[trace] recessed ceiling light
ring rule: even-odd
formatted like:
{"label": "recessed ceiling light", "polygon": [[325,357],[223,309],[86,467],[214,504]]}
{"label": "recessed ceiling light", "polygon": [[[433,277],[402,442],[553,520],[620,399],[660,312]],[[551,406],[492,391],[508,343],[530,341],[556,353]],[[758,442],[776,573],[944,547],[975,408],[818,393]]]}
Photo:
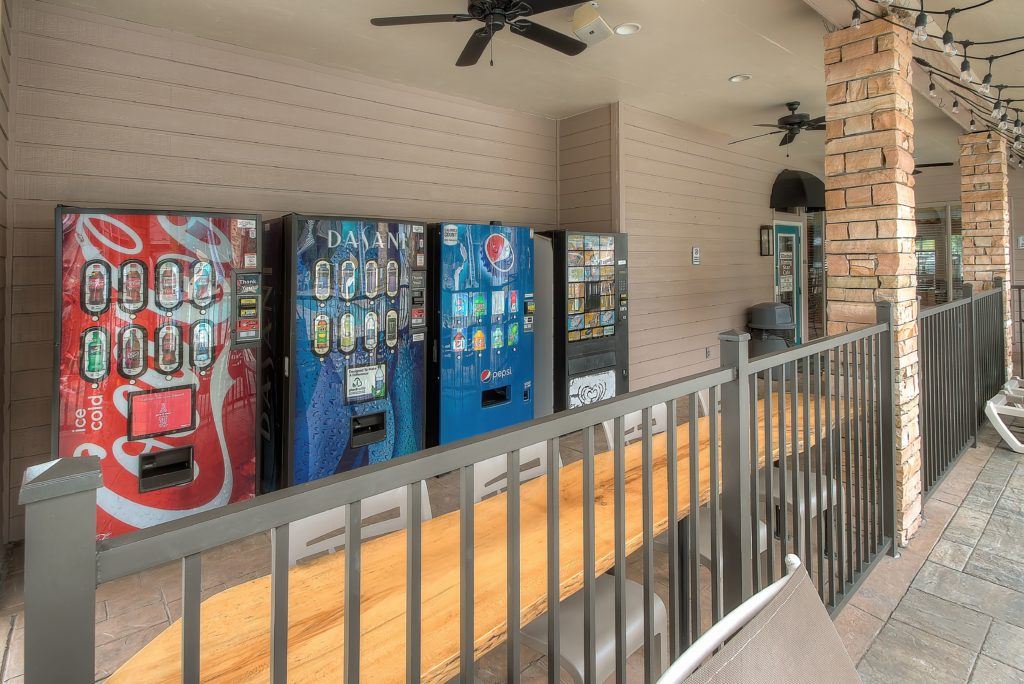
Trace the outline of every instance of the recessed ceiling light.
{"label": "recessed ceiling light", "polygon": [[634,22],[628,22],[616,26],[614,30],[617,35],[624,36],[634,35],[642,29],[641,24]]}
{"label": "recessed ceiling light", "polygon": [[749,74],[736,74],[728,78],[728,81],[732,83],[739,83],[747,81],[753,77]]}

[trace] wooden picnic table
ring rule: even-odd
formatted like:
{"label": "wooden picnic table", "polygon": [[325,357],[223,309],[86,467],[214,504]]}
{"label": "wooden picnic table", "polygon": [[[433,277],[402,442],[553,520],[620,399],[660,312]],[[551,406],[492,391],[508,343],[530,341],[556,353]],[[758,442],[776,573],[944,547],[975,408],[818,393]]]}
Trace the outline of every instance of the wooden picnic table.
{"label": "wooden picnic table", "polygon": [[[288,640],[288,675],[291,682],[340,681],[343,670],[344,552],[339,551],[289,569]],[[223,591],[201,602],[201,670],[203,682],[267,682],[270,662],[270,576],[261,577]],[[360,670],[366,682],[404,682],[406,629],[406,532],[402,530],[362,543]],[[421,670],[424,681],[443,682],[459,673],[459,514],[457,510],[422,523],[422,579]],[[506,632],[506,503],[503,493],[475,505],[474,649],[477,659],[505,641]],[[546,477],[524,482],[521,488],[521,624],[525,625],[546,611]],[[583,586],[583,532],[582,461],[560,468],[560,597],[569,597]],[[110,684],[181,681],[181,621],[177,620],[129,660],[109,680]],[[612,451],[595,455],[595,542],[596,574],[603,573],[614,565],[614,480]],[[643,546],[640,441],[626,446],[626,554]],[[668,525],[667,498],[666,433],[653,436],[654,534],[660,534]],[[678,505],[681,516],[690,511],[689,423],[677,427]],[[699,421],[700,473],[700,503],[709,500],[709,420],[702,417]],[[798,400],[798,437],[802,440],[802,408]],[[764,410],[758,408],[759,435],[763,435]],[[765,463],[763,442],[759,439],[759,464]],[[772,401],[773,422],[777,426],[778,406]]]}

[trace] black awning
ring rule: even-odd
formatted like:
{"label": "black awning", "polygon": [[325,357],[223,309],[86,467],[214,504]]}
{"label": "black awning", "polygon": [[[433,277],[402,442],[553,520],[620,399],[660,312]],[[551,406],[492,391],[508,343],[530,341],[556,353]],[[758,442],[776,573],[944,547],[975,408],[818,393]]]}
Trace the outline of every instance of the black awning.
{"label": "black awning", "polygon": [[787,209],[799,207],[804,207],[808,211],[823,211],[825,207],[825,188],[823,182],[814,175],[801,171],[786,169],[777,176],[772,189],[770,206],[774,209]]}

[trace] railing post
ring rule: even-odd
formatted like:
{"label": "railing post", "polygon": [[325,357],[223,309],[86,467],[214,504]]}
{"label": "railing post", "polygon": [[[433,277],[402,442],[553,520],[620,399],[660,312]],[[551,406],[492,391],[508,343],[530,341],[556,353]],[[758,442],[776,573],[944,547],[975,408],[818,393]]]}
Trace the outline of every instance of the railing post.
{"label": "railing post", "polygon": [[876,321],[887,326],[880,336],[880,384],[881,468],[883,500],[882,504],[883,530],[891,540],[889,555],[897,556],[897,538],[895,508],[895,493],[896,480],[895,457],[896,450],[894,400],[896,379],[893,372],[894,359],[896,351],[893,332],[895,326],[892,303],[887,301],[876,302]]}
{"label": "railing post", "polygon": [[95,658],[96,526],[96,490],[103,484],[98,457],[59,459],[28,468],[24,474],[18,502],[25,507],[25,548],[24,591],[25,607],[24,674],[27,682],[90,682],[94,680]]}
{"label": "railing post", "polygon": [[[752,563],[756,561],[750,557],[751,552],[750,447],[750,388],[747,369],[749,354],[748,344],[751,336],[747,333],[731,330],[719,335],[721,365],[735,369],[737,374],[733,380],[722,385],[721,392],[722,516],[723,600],[725,611],[731,611],[752,595]],[[712,420],[716,412],[711,411]]]}
{"label": "railing post", "polygon": [[[1012,321],[1007,311],[1007,294],[1003,277],[997,275],[994,279],[994,288],[999,291],[999,327],[1001,359],[1001,378],[999,384],[1000,388],[1006,383],[1012,371],[1012,360],[1007,364],[1007,359],[1012,349]],[[1010,352],[1007,348],[1007,338],[1009,334],[1011,341]]]}
{"label": "railing post", "polygon": [[978,422],[978,408],[977,367],[978,363],[975,338],[976,332],[976,313],[973,283],[964,283],[962,291],[963,297],[966,301],[967,310],[965,318],[967,322],[966,341],[968,359],[967,370],[968,368],[967,388],[970,405],[970,419],[972,446],[977,448]]}

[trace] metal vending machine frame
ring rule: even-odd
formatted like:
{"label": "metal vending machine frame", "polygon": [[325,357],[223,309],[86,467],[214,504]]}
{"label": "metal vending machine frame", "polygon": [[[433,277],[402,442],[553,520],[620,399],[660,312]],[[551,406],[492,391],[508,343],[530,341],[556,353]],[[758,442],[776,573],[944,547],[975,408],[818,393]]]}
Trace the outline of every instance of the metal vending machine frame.
{"label": "metal vending machine frame", "polygon": [[490,225],[447,223],[431,225],[429,234],[431,269],[431,391],[428,444],[444,444],[534,419],[534,323],[533,230],[524,226],[505,226],[493,221]]}
{"label": "metal vending machine frame", "polygon": [[[264,492],[301,483],[422,450],[424,441],[427,334],[427,265],[425,224],[383,219],[291,214],[264,223],[264,239],[273,272],[266,273],[265,317],[269,324],[264,346],[266,384],[263,393],[261,424],[265,449],[279,455],[274,461],[265,460],[261,479]],[[373,264],[373,293],[369,288],[371,273],[366,264]],[[373,343],[366,334],[372,317]],[[395,268],[393,285],[389,277],[392,264]]]}
{"label": "metal vending machine frame", "polygon": [[56,207],[56,258],[53,431],[53,452],[57,457],[100,456],[104,485],[97,493],[97,537],[108,538],[255,496],[259,453],[257,410],[259,384],[261,231],[259,215],[147,210]]}
{"label": "metal vending machine frame", "polygon": [[549,233],[554,245],[554,300],[555,320],[554,353],[554,409],[560,411],[580,407],[626,393],[629,389],[628,298],[628,236],[620,233],[593,233],[577,231],[553,231]]}

